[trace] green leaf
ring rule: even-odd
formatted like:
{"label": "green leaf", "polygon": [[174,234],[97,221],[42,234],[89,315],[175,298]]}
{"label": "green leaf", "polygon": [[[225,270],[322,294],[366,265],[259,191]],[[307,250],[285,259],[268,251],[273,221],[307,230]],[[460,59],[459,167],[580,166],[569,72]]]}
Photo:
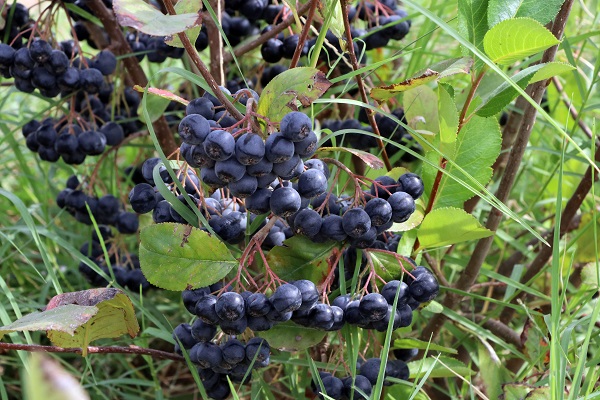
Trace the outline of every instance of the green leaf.
{"label": "green leaf", "polygon": [[480,375],[485,386],[487,395],[491,398],[498,399],[502,392],[502,384],[511,380],[510,372],[502,364],[498,358],[498,356],[490,354],[490,350],[482,344],[478,344],[478,355]]}
{"label": "green leaf", "polygon": [[509,65],[524,58],[531,56],[552,46],[561,43],[551,32],[538,22],[530,18],[515,18],[500,22],[488,31],[484,39],[484,49],[487,55],[491,58],[493,62],[503,65]]}
{"label": "green leaf", "polygon": [[491,27],[507,19],[518,17],[528,17],[533,19],[544,25],[554,19],[564,1],[565,0],[548,0],[544,1],[534,0],[489,0],[488,9],[488,24]]}
{"label": "green leaf", "polygon": [[582,216],[579,229],[575,233],[577,238],[575,241],[577,248],[574,255],[574,260],[579,263],[592,263],[598,260],[597,248],[600,248],[600,235],[596,232],[600,232],[600,217],[594,222],[590,213],[587,213]]}
{"label": "green leaf", "polygon": [[399,259],[393,255],[385,252],[364,250],[368,254],[372,261],[376,274],[386,281],[397,279],[401,279],[403,272],[402,266],[404,266],[409,272],[414,268],[412,264],[407,261],[403,261],[402,258]]}
{"label": "green leaf", "polygon": [[[462,128],[457,137],[454,154],[447,154],[448,158],[453,161],[474,179],[483,185],[487,184],[492,175],[492,166],[499,154],[501,146],[501,136],[499,124],[496,118],[485,118],[473,116]],[[470,178],[451,164],[447,164],[446,172],[441,178],[434,204],[434,208],[438,207],[455,206],[462,207],[464,202],[475,195],[455,179],[459,179],[466,183],[472,182]],[[424,165],[422,175],[426,188],[426,193],[430,192],[438,170],[429,165]],[[429,152],[425,155],[435,164],[439,164],[439,155]]]}
{"label": "green leaf", "polygon": [[371,168],[376,169],[381,169],[384,165],[382,161],[376,156],[372,154],[365,151],[351,148],[343,147],[321,147],[316,151],[321,152],[347,152],[352,154],[356,156],[362,160],[366,164]]}
{"label": "green leaf", "polygon": [[127,27],[131,27],[144,33],[155,36],[163,36],[172,35],[200,25],[201,23],[201,17],[198,12],[175,15],[164,15],[159,10],[147,3],[141,0],[113,0],[113,10],[116,15],[118,23],[122,26]]}
{"label": "green leaf", "polygon": [[257,335],[267,340],[271,348],[276,348],[283,351],[300,351],[311,347],[321,342],[327,333],[328,332],[300,326],[292,322],[284,322],[286,323],[275,324],[270,330],[266,331],[257,332]]}
{"label": "green leaf", "polygon": [[182,291],[189,287],[195,288],[207,286],[216,282],[226,276],[229,271],[238,265],[238,261],[233,257],[223,242],[218,238],[196,228],[174,223],[164,223],[149,226],[141,230],[139,256],[142,270],[149,282],[159,287],[170,290]]}
{"label": "green leaf", "polygon": [[487,17],[487,8],[488,0],[458,0],[458,22],[459,30],[464,37],[465,37],[480,50],[483,49],[482,43],[485,35],[488,30]]}
{"label": "green leaf", "polygon": [[413,229],[421,224],[424,218],[425,204],[423,198],[419,198],[415,203],[415,211],[411,215],[408,220],[402,223],[394,223],[389,230],[393,232],[405,232]]}
{"label": "green leaf", "polygon": [[82,387],[79,381],[67,372],[59,362],[42,353],[32,353],[29,368],[23,371],[25,378],[25,400],[86,400],[90,398]]}
{"label": "green leaf", "polygon": [[393,349],[421,349],[423,350],[427,349],[431,352],[443,352],[453,354],[457,354],[457,349],[445,347],[437,344],[419,340],[414,338],[401,338],[394,341]]}
{"label": "green leaf", "polygon": [[[488,117],[496,114],[504,109],[518,94],[515,88],[509,83],[503,80],[500,81],[496,84],[493,83],[499,78],[495,76],[487,80],[492,82],[481,87],[487,88],[488,92],[476,93],[482,99],[481,103],[476,110],[477,115]],[[545,80],[557,75],[576,69],[568,64],[560,62],[550,62],[543,64],[537,64],[529,67],[515,74],[511,79],[523,89],[529,84],[542,80]]]}
{"label": "green leaf", "polygon": [[331,85],[331,84],[320,70],[310,67],[300,67],[287,70],[277,76],[267,84],[263,90],[258,103],[257,113],[266,117],[275,122],[281,121],[284,116],[292,110],[297,110],[301,106],[307,107],[311,105],[313,101],[319,98]]}
{"label": "green leaf", "polygon": [[600,274],[600,271],[598,271],[598,267],[595,262],[590,262],[582,267],[581,274],[582,283],[588,286],[595,288],[599,288],[600,286],[599,278]]}
{"label": "green leaf", "polygon": [[479,239],[493,235],[493,232],[483,227],[475,217],[461,209],[447,207],[449,208],[437,208],[427,214],[418,231],[418,236],[420,249],[446,246],[461,242]]}
{"label": "green leaf", "polygon": [[324,243],[314,243],[309,239],[303,236],[294,236],[284,241],[283,246],[277,246],[270,250],[266,258],[269,266],[274,273],[282,280],[289,281],[304,279],[310,280],[316,283],[320,283],[324,281],[331,269],[333,264],[338,257],[341,246],[339,242],[333,241],[328,241]]}
{"label": "green leaf", "polygon": [[419,379],[424,376],[433,364],[433,368],[427,379],[436,378],[456,377],[456,375],[464,377],[469,377],[475,373],[463,363],[456,359],[444,356],[440,356],[439,359],[430,357],[420,360],[412,361],[408,363],[410,374],[410,379]]}
{"label": "green leaf", "polygon": [[61,294],[54,297],[49,304],[61,304],[57,307],[63,307],[65,302],[73,302],[77,304],[95,305],[99,311],[90,320],[76,329],[73,335],[57,330],[48,330],[48,337],[53,344],[60,347],[69,348],[80,347],[86,349],[90,342],[104,338],[115,338],[127,333],[132,338],[136,336],[139,331],[139,327],[131,300],[123,291],[113,288],[106,288],[102,289],[92,289],[78,292]]}
{"label": "green leaf", "polygon": [[0,340],[5,333],[24,331],[41,331],[51,330],[61,331],[73,335],[78,327],[84,324],[98,313],[98,308],[94,306],[83,306],[72,304],[62,306],[49,310],[28,314],[8,325],[0,327]]}
{"label": "green leaf", "polygon": [[404,381],[394,380],[394,384],[386,389],[384,399],[387,400],[410,399],[415,400],[431,400],[429,396],[421,389],[413,396],[416,389],[416,384],[409,382]]}
{"label": "green leaf", "polygon": [[[160,96],[148,96],[146,104],[149,117],[151,123],[156,121],[162,116],[170,102],[170,100]],[[138,108],[138,113],[140,121],[146,122],[143,114],[142,107],[144,106],[141,102]]]}
{"label": "green leaf", "polygon": [[447,155],[454,154],[455,150],[455,144],[457,137],[459,122],[459,114],[456,105],[449,92],[441,85],[438,88],[438,119],[440,136],[439,134],[439,149],[442,153]]}
{"label": "green leaf", "polygon": [[425,312],[426,311],[436,314],[439,314],[443,312],[444,308],[441,304],[434,300],[428,302],[426,306],[422,308]]}
{"label": "green leaf", "polygon": [[[202,0],[187,0],[183,1],[178,1],[174,7],[177,15],[196,13],[199,14],[202,8]],[[200,33],[201,27],[200,23],[198,25],[192,28],[185,30],[185,33],[188,37],[191,43],[194,45]],[[171,46],[176,47],[182,48],[184,47],[178,35],[166,36],[165,43]]]}
{"label": "green leaf", "polygon": [[341,2],[336,0],[326,0],[326,6],[324,9],[332,12],[329,29],[338,39],[343,39],[345,44],[345,31],[343,15],[341,7]]}
{"label": "green leaf", "polygon": [[526,398],[529,392],[530,392],[534,389],[530,385],[518,383],[511,383],[502,385],[502,389],[503,393],[499,398],[501,400],[521,400]]}
{"label": "green leaf", "polygon": [[404,92],[403,101],[403,105],[405,112],[405,116],[409,126],[416,130],[422,130],[437,133],[439,128],[438,119],[438,110],[436,106],[431,106],[437,104],[437,96],[433,90],[427,86],[420,86]]}
{"label": "green leaf", "polygon": [[437,80],[439,73],[430,69],[428,69],[419,75],[401,82],[389,85],[379,86],[371,89],[370,95],[375,101],[382,102],[394,97],[398,94],[406,91]]}

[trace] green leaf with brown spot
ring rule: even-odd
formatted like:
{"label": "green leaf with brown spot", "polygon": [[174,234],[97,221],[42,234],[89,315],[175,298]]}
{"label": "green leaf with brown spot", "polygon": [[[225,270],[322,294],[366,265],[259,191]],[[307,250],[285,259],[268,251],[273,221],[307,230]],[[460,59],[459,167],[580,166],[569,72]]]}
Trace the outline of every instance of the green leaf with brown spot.
{"label": "green leaf with brown spot", "polygon": [[149,4],[141,0],[113,0],[113,10],[120,25],[126,27],[130,27],[147,34],[155,36],[161,36],[172,35],[200,25],[201,21],[200,13],[196,12],[177,15],[166,15],[156,8]]}
{"label": "green leaf with brown spot", "polygon": [[189,286],[194,288],[207,286],[216,282],[225,277],[238,263],[221,239],[197,228],[175,223],[164,223],[149,226],[141,230],[139,253],[141,268],[148,281],[153,284],[164,289],[180,291],[184,290]]}
{"label": "green leaf with brown spot", "polygon": [[321,97],[326,90],[331,86],[331,82],[326,78],[325,74],[316,68],[308,67],[300,67],[287,70],[277,76],[267,84],[263,90],[258,103],[257,113],[266,117],[274,122],[279,122],[285,115],[291,111],[295,111],[302,107],[307,107],[311,105],[313,101]]}

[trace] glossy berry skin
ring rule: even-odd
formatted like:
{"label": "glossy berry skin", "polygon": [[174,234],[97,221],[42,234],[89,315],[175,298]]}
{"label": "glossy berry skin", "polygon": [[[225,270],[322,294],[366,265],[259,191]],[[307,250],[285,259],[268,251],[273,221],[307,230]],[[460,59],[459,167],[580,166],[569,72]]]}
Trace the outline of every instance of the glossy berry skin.
{"label": "glossy berry skin", "polygon": [[371,227],[371,220],[369,216],[363,209],[358,208],[354,208],[347,211],[342,217],[342,224],[343,228],[347,235],[353,238],[357,238],[366,233]]}
{"label": "glossy berry skin", "polygon": [[295,286],[291,284],[283,284],[277,288],[271,297],[270,296],[270,301],[276,311],[280,313],[285,313],[292,312],[300,308],[302,301],[302,295],[299,289]]}
{"label": "glossy berry skin", "polygon": [[223,320],[231,321],[235,321],[239,319],[245,315],[245,302],[243,298],[240,294],[233,292],[227,292],[219,296],[216,302],[215,307],[215,311],[219,318]]}
{"label": "glossy berry skin", "polygon": [[365,395],[370,396],[372,391],[372,386],[370,381],[363,375],[358,374],[355,376],[354,383],[351,376],[344,379],[343,382],[343,393],[347,398],[351,398],[352,392],[355,400],[367,399],[370,397],[365,397],[358,392],[353,389],[355,388],[360,389]]}
{"label": "glossy berry skin", "polygon": [[52,47],[49,43],[44,40],[39,39],[35,39],[30,43],[29,48],[30,55],[33,60],[38,63],[43,63],[47,61],[50,57],[52,53]]}
{"label": "glossy berry skin", "polygon": [[137,185],[130,191],[129,196],[129,201],[134,211],[137,213],[143,214],[152,211],[156,205],[157,201],[156,202],[155,192],[153,187],[146,183],[142,183]]}
{"label": "glossy berry skin", "polygon": [[258,182],[257,178],[249,175],[245,174],[240,180],[229,183],[228,187],[232,195],[239,198],[247,198],[253,194],[257,190],[258,186]]}
{"label": "glossy berry skin", "polygon": [[200,289],[186,290],[182,291],[182,299],[185,307],[191,314],[195,314],[195,306],[198,300],[208,294],[209,294],[209,288],[198,288]]}
{"label": "glossy berry skin", "polygon": [[305,113],[294,111],[285,115],[282,119],[280,125],[280,130],[283,137],[293,142],[298,142],[306,138],[312,129],[312,120]]}
{"label": "glossy berry skin", "polygon": [[203,368],[209,368],[216,367],[220,365],[223,359],[221,348],[217,345],[213,343],[207,342],[209,343],[198,343],[191,349],[190,354],[190,360],[196,364]]}
{"label": "glossy berry skin", "polygon": [[342,329],[345,323],[344,316],[344,312],[342,308],[334,305],[332,305],[331,308],[333,315],[333,325],[328,329],[326,330],[331,331],[337,331]]}
{"label": "glossy berry skin", "polygon": [[[400,360],[388,360],[386,367],[385,373],[386,377],[390,377],[402,380],[408,380],[410,375],[408,366],[404,361]],[[383,384],[387,386],[392,385],[392,383],[386,380]]]}
{"label": "glossy berry skin", "polygon": [[232,335],[240,335],[246,330],[247,326],[247,319],[245,316],[233,321],[221,320],[219,324],[220,328],[225,334]]}
{"label": "glossy berry skin", "polygon": [[318,138],[314,132],[315,131],[310,131],[306,138],[298,142],[295,142],[294,145],[295,153],[304,159],[311,157],[315,154],[318,147]]}
{"label": "glossy berry skin", "polygon": [[293,142],[283,137],[282,132],[275,132],[268,136],[265,142],[265,157],[270,161],[274,163],[281,163],[290,159],[294,154],[295,150]]}
{"label": "glossy berry skin", "polygon": [[298,212],[295,216],[294,221],[294,230],[295,234],[305,236],[309,238],[314,238],[319,232],[321,228],[322,224],[322,219],[318,212],[311,209],[303,209]]}
{"label": "glossy berry skin", "polygon": [[295,286],[300,290],[302,298],[302,302],[298,310],[308,310],[312,308],[318,301],[319,297],[319,293],[316,286],[312,281],[308,280],[298,280],[290,283]]}
{"label": "glossy berry skin", "polygon": [[329,330],[333,326],[334,322],[334,316],[332,308],[328,305],[323,303],[319,303],[314,306],[310,310],[308,317],[309,326],[322,330]]}
{"label": "glossy berry skin", "polygon": [[268,331],[273,327],[274,323],[265,316],[256,317],[248,316],[247,319],[247,325],[251,330],[256,332],[263,331]]}
{"label": "glossy berry skin", "polygon": [[344,318],[346,322],[353,325],[357,325],[363,321],[363,317],[359,311],[359,306],[360,302],[357,300],[351,300],[346,306],[344,310]]}
{"label": "glossy berry skin", "polygon": [[261,54],[264,60],[269,63],[277,63],[282,59],[283,55],[283,42],[276,38],[271,38],[261,46]]}
{"label": "glossy berry skin", "polygon": [[424,185],[422,180],[420,176],[416,174],[412,173],[405,173],[399,178],[398,182],[399,186],[399,190],[408,193],[415,200],[421,197],[424,191]]}
{"label": "glossy berry skin", "polygon": [[254,368],[267,366],[269,361],[270,355],[270,347],[267,341],[262,338],[256,337],[249,340],[246,344],[246,360],[250,363],[254,361]]}
{"label": "glossy berry skin", "polygon": [[300,175],[298,181],[298,191],[301,196],[307,198],[313,198],[322,194],[326,192],[327,188],[327,178],[323,172],[318,169],[309,169]]}
{"label": "glossy berry skin", "polygon": [[397,190],[398,186],[397,181],[392,178],[388,176],[380,176],[373,181],[375,181],[372,185],[370,189],[370,193],[372,196],[381,198],[386,200]]}
{"label": "glossy berry skin", "polygon": [[207,324],[200,319],[197,319],[192,325],[191,329],[191,333],[194,339],[198,342],[207,342],[211,341],[214,337],[216,333],[217,329],[214,325]]}
{"label": "glossy berry skin", "polygon": [[197,114],[190,114],[182,119],[178,128],[178,132],[182,140],[187,143],[194,145],[202,144],[210,132],[210,126],[208,120],[202,116]]}
{"label": "glossy berry skin", "polygon": [[194,311],[195,315],[196,315],[206,323],[215,325],[219,323],[220,319],[215,310],[215,305],[217,301],[217,297],[213,295],[207,295],[200,298],[196,303]]}
{"label": "glossy berry skin", "polygon": [[96,56],[92,63],[92,67],[98,70],[105,76],[111,75],[115,71],[117,64],[117,60],[115,56],[111,51],[107,50],[101,50]]}
{"label": "glossy berry skin", "polygon": [[139,227],[139,220],[137,215],[132,213],[126,212],[120,212],[117,217],[116,227],[119,232],[125,234],[131,234],[136,233]]}
{"label": "glossy berry skin", "polygon": [[221,346],[223,358],[224,361],[232,366],[240,363],[245,360],[246,355],[245,352],[245,345],[237,339],[230,339]]}
{"label": "glossy berry skin", "polygon": [[172,335],[176,343],[181,342],[184,348],[191,349],[197,341],[192,337],[191,326],[188,324],[182,323],[175,328]]}
{"label": "glossy berry skin", "polygon": [[419,351],[418,349],[394,349],[393,352],[394,356],[399,360],[404,361],[405,363],[416,357]]}
{"label": "glossy berry skin", "polygon": [[235,141],[232,135],[228,132],[221,130],[214,130],[208,134],[203,144],[207,155],[212,159],[216,161],[223,161],[233,156],[235,149]]}
{"label": "glossy berry skin", "polygon": [[427,271],[426,273],[423,273],[416,277],[414,281],[410,283],[409,288],[409,293],[412,298],[421,303],[425,303],[434,299],[438,295],[439,291],[439,284],[436,278],[431,272]]}
{"label": "glossy berry skin", "polygon": [[297,191],[290,187],[282,187],[274,190],[270,198],[270,202],[269,202],[271,210],[275,215],[285,218],[297,212],[301,206],[301,198]]}
{"label": "glossy berry skin", "polygon": [[235,156],[240,163],[244,165],[254,165],[261,161],[265,154],[265,143],[259,135],[252,133],[245,133],[237,139],[235,147]]}
{"label": "glossy berry skin", "polygon": [[361,365],[359,370],[361,375],[368,379],[373,387],[376,383],[379,375],[379,371],[381,363],[381,359],[377,358],[372,358],[367,360]]}
{"label": "glossy berry skin", "polygon": [[189,115],[193,114],[197,114],[202,116],[208,120],[212,119],[214,117],[215,113],[214,105],[210,99],[204,97],[200,97],[192,100],[186,107],[186,114]]}
{"label": "glossy berry skin", "polygon": [[321,374],[321,379],[323,386],[322,390],[318,384],[316,390],[319,394],[320,399],[326,398],[321,394],[323,389],[326,395],[331,398],[336,399],[340,399],[342,395],[343,389],[343,385],[342,380],[330,374]]}
{"label": "glossy berry skin", "polygon": [[407,221],[415,210],[416,206],[413,198],[409,194],[405,192],[400,191],[392,194],[388,199],[389,204],[392,208],[392,221],[399,223]]}
{"label": "glossy berry skin", "polygon": [[115,146],[121,143],[124,138],[124,133],[123,129],[120,125],[112,121],[105,124],[100,128],[100,132],[105,136],[106,140],[106,144],[111,146]]}
{"label": "glossy berry skin", "polygon": [[234,156],[225,160],[220,161],[216,161],[214,169],[217,176],[221,181],[226,183],[239,181],[246,173],[246,167],[238,162]]}
{"label": "glossy berry skin", "polygon": [[377,293],[369,293],[360,300],[359,309],[360,314],[365,318],[370,321],[377,321],[383,319],[388,311],[388,304],[385,298],[381,294]]}
{"label": "glossy berry skin", "polygon": [[406,283],[396,280],[392,280],[385,284],[382,289],[381,293],[387,301],[389,305],[393,305],[397,293],[398,293],[397,308],[399,308],[404,305],[405,305],[408,299],[408,286]]}
{"label": "glossy berry skin", "polygon": [[380,198],[371,198],[366,204],[364,209],[371,219],[372,226],[380,226],[385,224],[391,220],[392,216],[392,208],[388,201]]}
{"label": "glossy berry skin", "polygon": [[81,133],[78,137],[79,147],[85,154],[90,155],[97,155],[102,154],[106,146],[106,137],[101,133],[97,131],[93,130],[89,130]]}
{"label": "glossy berry skin", "polygon": [[261,317],[267,315],[272,308],[271,302],[269,300],[264,294],[260,293],[254,293],[250,295],[246,301],[246,311],[248,315],[255,317]]}
{"label": "glossy berry skin", "polygon": [[341,216],[335,215],[325,215],[323,219],[320,232],[320,235],[329,239],[337,241],[342,241],[347,239],[347,235],[343,227],[343,220]]}
{"label": "glossy berry skin", "polygon": [[356,238],[350,238],[351,245],[359,249],[364,249],[372,247],[376,241],[377,235],[377,227],[372,226],[368,231]]}

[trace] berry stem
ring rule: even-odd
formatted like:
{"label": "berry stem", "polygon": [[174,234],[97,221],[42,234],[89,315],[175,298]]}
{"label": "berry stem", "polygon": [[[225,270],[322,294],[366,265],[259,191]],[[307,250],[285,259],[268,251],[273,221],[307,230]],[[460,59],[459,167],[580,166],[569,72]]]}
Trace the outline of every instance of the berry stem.
{"label": "berry stem", "polygon": [[306,20],[299,38],[298,44],[293,55],[289,68],[291,69],[296,67],[301,56],[304,45],[311,27],[315,12],[318,0],[310,0],[310,6]]}
{"label": "berry stem", "polygon": [[[188,55],[210,87],[216,97],[231,115],[234,118],[239,121],[244,117],[227,98],[223,93],[208,68],[200,58],[194,46],[190,41],[185,32],[178,33],[178,34],[178,35]],[[166,9],[170,15],[176,15],[176,12],[172,3],[168,0],[163,0]]]}
{"label": "berry stem", "polygon": [[[341,6],[347,43],[348,50],[353,71],[357,71],[359,69],[356,55],[354,49],[348,14],[348,0],[341,0],[342,2]],[[382,158],[386,167],[387,171],[391,171],[392,167],[383,142],[381,136],[373,111],[368,108],[366,111],[369,122],[374,132],[378,137],[376,138],[379,149],[380,149]],[[355,78],[363,103],[369,104],[369,102],[361,74],[356,74]]]}

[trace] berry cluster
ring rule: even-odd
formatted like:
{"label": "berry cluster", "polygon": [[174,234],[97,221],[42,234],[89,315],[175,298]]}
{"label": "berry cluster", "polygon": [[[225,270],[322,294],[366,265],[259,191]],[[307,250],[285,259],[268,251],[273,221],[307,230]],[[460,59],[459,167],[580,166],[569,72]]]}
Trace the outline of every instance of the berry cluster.
{"label": "berry cluster", "polygon": [[183,48],[169,46],[169,45],[165,43],[165,37],[151,36],[138,31],[127,34],[126,39],[137,58],[140,61],[147,57],[148,61],[152,63],[164,63],[168,58],[181,59],[185,51]]}
{"label": "berry cluster", "polygon": [[[62,49],[53,49],[51,44],[44,40],[36,38],[28,43],[28,47],[22,47],[16,50],[11,46],[4,44],[0,44],[0,73],[5,77],[13,77],[15,81],[15,87],[22,92],[31,93],[37,88],[43,97],[53,98],[62,93],[67,94],[80,89],[88,93],[93,94],[100,92],[101,88],[105,84],[104,77],[113,73],[116,69],[117,61],[113,53],[108,50],[100,51],[93,60],[82,58],[75,58],[71,61],[72,53],[68,54]],[[73,52],[74,47],[70,47]]]}
{"label": "berry cluster", "polygon": [[137,232],[139,225],[139,221],[138,216],[134,213],[124,211],[123,205],[119,199],[112,195],[105,195],[99,198],[93,195],[86,194],[83,187],[76,176],[71,176],[67,181],[66,188],[59,193],[56,200],[59,207],[64,209],[70,214],[75,217],[77,221],[87,225],[92,225],[91,213],[98,225],[110,225],[115,227],[119,233],[126,234],[132,234]]}
{"label": "berry cluster", "polygon": [[[365,397],[356,390],[357,388],[366,395],[370,396],[373,388],[376,384],[378,379],[381,362],[381,358],[370,358],[359,364],[358,368],[359,372],[355,377],[349,376],[341,379],[328,372],[318,372],[322,387],[314,377],[311,386],[312,391],[319,394],[319,399],[324,399],[324,394],[330,398],[335,400],[360,399],[367,399],[371,397]],[[388,360],[385,367],[384,385],[388,386],[392,384],[387,378],[392,378],[406,380],[409,378],[409,369],[406,363],[407,360],[399,358],[395,360]]]}
{"label": "berry cluster", "polygon": [[[20,49],[23,45],[23,33],[29,29],[30,22],[29,11],[25,5],[17,2],[12,2],[9,4],[5,4],[0,11],[0,18],[6,21],[4,27],[0,31],[0,38],[6,38],[6,43],[10,43],[14,49]],[[0,72],[4,73],[0,67]]]}
{"label": "berry cluster", "polygon": [[[129,288],[133,292],[145,292],[153,287],[146,279],[140,268],[139,258],[135,255],[127,253],[118,258],[118,248],[112,244],[112,232],[108,226],[100,225],[99,229],[102,238],[101,239],[94,233],[90,242],[86,242],[80,247],[80,252],[91,259],[107,276],[111,277],[110,270],[112,269],[115,280],[120,286]],[[82,262],[79,265],[79,271],[93,286],[102,287],[108,285],[109,282],[86,264]],[[106,249],[109,256],[107,261],[101,244],[101,240],[105,243]],[[107,265],[110,261],[111,268]]]}

